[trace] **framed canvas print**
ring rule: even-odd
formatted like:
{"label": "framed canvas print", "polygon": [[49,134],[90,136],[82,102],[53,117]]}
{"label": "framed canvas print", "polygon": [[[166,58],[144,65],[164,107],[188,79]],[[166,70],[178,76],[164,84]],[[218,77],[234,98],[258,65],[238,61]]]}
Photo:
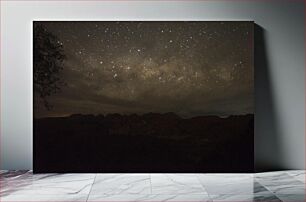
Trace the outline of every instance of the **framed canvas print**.
{"label": "framed canvas print", "polygon": [[161,172],[253,172],[254,164],[254,76],[253,53],[253,22],[247,21],[34,21],[33,26],[33,46],[34,162],[34,172],[140,172],[144,173]]}

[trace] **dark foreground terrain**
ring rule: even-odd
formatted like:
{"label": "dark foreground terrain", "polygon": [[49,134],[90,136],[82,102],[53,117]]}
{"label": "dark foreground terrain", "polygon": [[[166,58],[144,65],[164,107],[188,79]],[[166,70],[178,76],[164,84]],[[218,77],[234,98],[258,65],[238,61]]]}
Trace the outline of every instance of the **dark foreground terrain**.
{"label": "dark foreground terrain", "polygon": [[74,115],[67,117],[34,119],[34,172],[252,172],[254,159],[253,147],[254,115],[231,116],[227,118],[222,118],[215,116],[202,116],[186,119],[181,118],[174,113],[158,114],[151,113],[142,115],[127,115],[111,114],[106,116],[100,115],[96,116],[90,115]]}

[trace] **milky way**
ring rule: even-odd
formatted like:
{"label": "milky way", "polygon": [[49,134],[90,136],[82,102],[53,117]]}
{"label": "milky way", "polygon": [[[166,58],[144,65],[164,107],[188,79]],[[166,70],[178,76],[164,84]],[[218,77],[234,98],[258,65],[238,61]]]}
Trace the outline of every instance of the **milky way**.
{"label": "milky way", "polygon": [[111,113],[130,114],[134,113],[141,114],[151,112],[163,113],[174,112],[183,117],[191,117],[201,115],[216,115],[223,116],[253,113],[254,86],[253,53],[253,22],[248,22],[37,22],[43,25],[59,39],[58,43],[62,45],[67,58],[64,62],[64,68],[61,74],[61,79],[67,84],[56,94],[52,95],[48,99],[53,108],[49,111],[39,105],[34,111],[36,117],[55,116],[65,116],[78,113],[85,114],[106,114]]}

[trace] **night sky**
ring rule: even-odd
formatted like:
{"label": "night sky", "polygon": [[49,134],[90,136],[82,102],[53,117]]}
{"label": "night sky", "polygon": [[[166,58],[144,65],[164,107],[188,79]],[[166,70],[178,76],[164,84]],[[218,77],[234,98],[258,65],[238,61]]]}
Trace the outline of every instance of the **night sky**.
{"label": "night sky", "polygon": [[57,93],[47,99],[54,108],[49,111],[42,106],[36,106],[34,113],[36,117],[61,116],[68,116],[72,114],[107,114],[111,113],[130,114],[134,113],[141,114],[151,112],[163,113],[174,112],[183,117],[190,117],[202,115],[213,115],[224,116],[253,113],[254,107],[254,95],[253,44],[253,22],[247,22],[39,22],[60,39],[58,43],[63,45],[64,52],[67,58],[64,62],[64,68],[61,74],[61,79],[67,84]]}

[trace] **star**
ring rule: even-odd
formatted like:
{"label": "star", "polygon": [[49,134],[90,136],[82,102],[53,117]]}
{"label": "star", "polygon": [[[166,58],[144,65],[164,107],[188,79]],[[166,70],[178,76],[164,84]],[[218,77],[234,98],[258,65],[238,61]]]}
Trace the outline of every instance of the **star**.
{"label": "star", "polygon": [[[154,112],[161,113],[172,111],[182,116],[189,116],[211,114],[228,114],[236,110],[237,114],[245,113],[246,109],[251,113],[252,105],[247,102],[252,97],[252,55],[248,35],[252,36],[252,30],[249,22],[132,22],[128,21],[114,22],[75,22],[71,23],[65,22],[40,22],[57,37],[55,44],[62,47],[66,57],[64,61],[63,72],[60,76],[68,85],[62,89],[61,93],[55,94],[52,98],[55,110],[63,114],[78,113],[98,114],[117,113],[121,114]],[[57,100],[66,100],[75,104],[75,108],[64,105]],[[232,105],[218,105],[223,99],[225,103],[232,103]],[[76,104],[75,99],[85,100]],[[234,99],[229,95],[236,95]],[[43,112],[48,115],[52,112]]]}

